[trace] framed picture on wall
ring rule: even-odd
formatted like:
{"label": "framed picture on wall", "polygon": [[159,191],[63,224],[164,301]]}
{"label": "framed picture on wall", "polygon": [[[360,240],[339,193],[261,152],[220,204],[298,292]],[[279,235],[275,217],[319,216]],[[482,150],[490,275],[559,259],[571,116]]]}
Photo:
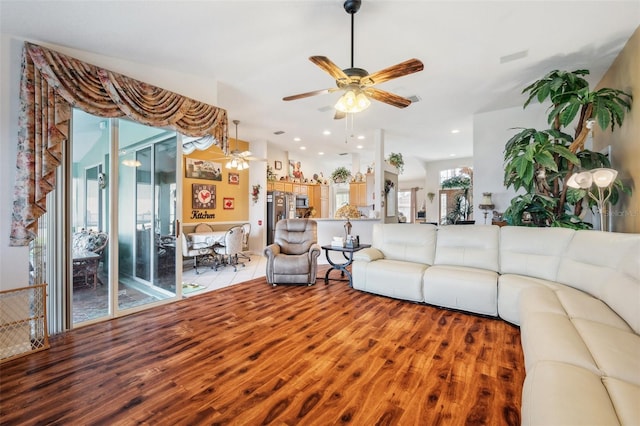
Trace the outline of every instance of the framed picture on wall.
{"label": "framed picture on wall", "polygon": [[222,164],[198,159],[190,158],[186,158],[185,177],[190,178],[213,180],[218,181],[222,181],[222,174],[221,170]]}
{"label": "framed picture on wall", "polygon": [[226,210],[234,209],[234,198],[224,198],[223,201],[223,208]]}
{"label": "framed picture on wall", "polygon": [[228,182],[229,184],[238,185],[239,183],[239,177],[240,177],[238,173],[229,173],[228,176]]}
{"label": "framed picture on wall", "polygon": [[277,161],[274,162],[274,169],[277,170],[281,170],[282,168],[282,163],[283,162],[275,160]]}
{"label": "framed picture on wall", "polygon": [[192,186],[192,209],[215,209],[216,207],[215,185],[207,184],[201,184],[194,183]]}

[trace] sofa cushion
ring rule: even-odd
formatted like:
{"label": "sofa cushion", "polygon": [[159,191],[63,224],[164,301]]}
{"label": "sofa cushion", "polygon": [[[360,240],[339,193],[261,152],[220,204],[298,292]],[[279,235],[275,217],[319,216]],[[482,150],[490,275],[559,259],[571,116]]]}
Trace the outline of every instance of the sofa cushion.
{"label": "sofa cushion", "polygon": [[604,377],[602,380],[608,392],[621,425],[640,425],[640,386],[635,385],[628,382],[608,377]]}
{"label": "sofa cushion", "polygon": [[501,228],[500,235],[500,270],[502,274],[517,274],[552,281],[556,280],[561,257],[576,231],[564,228],[537,228],[510,226]]}
{"label": "sofa cushion", "polygon": [[378,223],[373,226],[372,243],[372,247],[376,248],[381,251],[386,259],[420,263],[429,265],[433,264],[434,260],[436,245],[436,237],[437,229],[434,225],[414,224],[384,224]]}
{"label": "sofa cushion", "polygon": [[409,262],[394,260],[382,259],[374,262],[358,261],[354,261],[352,265],[353,287],[360,290],[395,298],[419,302],[424,302],[422,291],[422,279],[424,272],[429,266],[422,263]]}
{"label": "sofa cushion", "polygon": [[596,231],[577,231],[571,241],[566,252],[562,257],[559,267],[557,281],[588,293],[604,301],[614,310],[633,328],[636,333],[640,333],[640,265],[640,234],[632,234],[612,233]]}
{"label": "sofa cushion", "polygon": [[[555,361],[542,361],[537,363],[528,371],[523,385],[521,419],[523,425],[565,426],[570,425],[616,425],[620,423],[606,387],[602,383],[600,376],[577,366]],[[627,424],[639,424],[635,422]]]}
{"label": "sofa cushion", "polygon": [[575,365],[600,376],[601,372],[592,356],[590,351],[572,322],[567,316],[561,314],[536,312],[528,313],[523,313],[521,327],[521,338],[525,362],[525,368],[528,373],[536,363],[543,361],[555,361]]}
{"label": "sofa cushion", "polygon": [[597,322],[584,319],[574,319],[573,323],[589,350],[603,376],[611,377],[629,382],[640,387],[640,336],[630,331],[626,331]]}
{"label": "sofa cushion", "polygon": [[536,286],[553,286],[556,284],[547,280],[520,275],[512,274],[499,275],[498,282],[498,315],[503,319],[516,325],[520,325],[520,299],[521,291],[526,288]]}
{"label": "sofa cushion", "polygon": [[424,273],[423,286],[424,301],[429,304],[472,312],[480,314],[497,316],[497,284],[498,274],[490,270],[460,266],[444,265],[436,265],[428,268]]}
{"label": "sofa cushion", "polygon": [[438,231],[436,246],[435,265],[449,265],[460,266],[483,269],[496,272],[499,270],[499,258],[498,249],[500,228],[497,226],[469,226],[451,225],[442,227]]}

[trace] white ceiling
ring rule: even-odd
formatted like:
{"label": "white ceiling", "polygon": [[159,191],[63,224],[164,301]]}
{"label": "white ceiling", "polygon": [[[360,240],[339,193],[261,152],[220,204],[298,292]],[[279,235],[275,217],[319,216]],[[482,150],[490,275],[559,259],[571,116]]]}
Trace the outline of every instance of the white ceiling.
{"label": "white ceiling", "polygon": [[[350,17],[343,9],[343,0],[251,1],[0,1],[0,29],[2,33],[78,49],[199,76],[218,83],[218,106],[228,109],[229,118],[240,120],[240,140],[265,140],[293,153],[302,145],[307,146],[306,157],[323,150],[325,159],[339,158],[337,153],[372,151],[374,129],[384,129],[386,152],[403,152],[407,165],[403,180],[422,176],[424,162],[472,155],[472,120],[475,113],[522,105],[525,99],[520,90],[552,69],[590,69],[592,85],[598,82],[640,22],[640,1],[419,1],[365,0],[355,18],[355,66],[373,72],[411,58],[419,58],[425,65],[424,71],[381,84],[379,88],[404,96],[416,95],[422,100],[402,110],[374,101],[369,109],[355,116],[352,130],[345,127],[345,120],[333,120],[333,111],[320,111],[335,104],[338,93],[288,102],[281,101],[284,96],[333,87],[334,79],[307,60],[312,55],[325,55],[342,68],[350,67]],[[526,57],[502,64],[501,57],[525,51]],[[351,135],[365,135],[364,142],[352,140]],[[322,130],[331,130],[332,136],[322,136]],[[361,142],[366,147],[361,151],[355,147]],[[273,135],[278,130],[286,131],[282,136]]]}

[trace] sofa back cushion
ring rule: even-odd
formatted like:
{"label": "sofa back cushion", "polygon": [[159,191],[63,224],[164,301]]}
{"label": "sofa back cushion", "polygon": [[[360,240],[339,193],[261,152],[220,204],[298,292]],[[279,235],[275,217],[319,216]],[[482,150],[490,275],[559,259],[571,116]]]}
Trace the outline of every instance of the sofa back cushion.
{"label": "sofa back cushion", "polygon": [[379,249],[384,255],[386,259],[397,260],[401,260],[432,265],[434,261],[437,227],[429,224],[382,224],[378,223],[373,226],[372,247]]}
{"label": "sofa back cushion", "polygon": [[498,248],[500,227],[493,225],[488,226],[458,225],[442,226],[438,231],[436,247],[435,265],[450,265],[470,267],[485,269],[498,272],[499,268],[499,250]]}
{"label": "sofa back cushion", "polygon": [[586,292],[602,300],[630,325],[636,333],[640,333],[640,234],[629,234],[594,231],[577,231],[569,244],[566,253],[562,256],[558,272],[557,281]]}
{"label": "sofa back cushion", "polygon": [[500,233],[500,273],[505,274],[516,274],[553,281],[556,279],[561,257],[565,252],[569,243],[576,231],[565,228],[538,228],[511,226],[502,227]]}

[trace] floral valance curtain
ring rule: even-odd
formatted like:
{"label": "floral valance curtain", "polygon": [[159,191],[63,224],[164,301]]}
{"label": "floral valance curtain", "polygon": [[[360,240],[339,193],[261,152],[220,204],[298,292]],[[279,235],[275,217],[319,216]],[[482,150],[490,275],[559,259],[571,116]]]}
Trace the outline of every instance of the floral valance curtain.
{"label": "floral valance curtain", "polygon": [[228,124],[226,110],[209,105],[99,67],[84,62],[52,50],[30,43],[25,43],[22,60],[18,141],[17,168],[10,242],[11,246],[25,246],[37,236],[37,219],[46,211],[46,196],[55,186],[55,172],[62,160],[62,144],[67,141],[70,133],[70,120],[72,106],[101,117],[128,117],[146,125],[172,128],[186,135],[196,137],[211,136],[224,151],[227,147]]}

